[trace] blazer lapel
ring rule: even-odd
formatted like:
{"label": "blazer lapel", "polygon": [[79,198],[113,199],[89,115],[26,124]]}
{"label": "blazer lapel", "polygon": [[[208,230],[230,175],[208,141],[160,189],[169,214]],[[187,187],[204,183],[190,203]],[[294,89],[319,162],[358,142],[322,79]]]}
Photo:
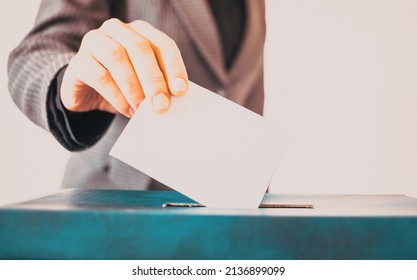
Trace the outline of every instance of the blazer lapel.
{"label": "blazer lapel", "polygon": [[224,66],[224,56],[220,36],[216,22],[212,14],[208,1],[173,0],[171,0],[173,6],[176,10],[180,19],[189,33],[196,46],[214,73],[224,85],[228,83],[228,76]]}

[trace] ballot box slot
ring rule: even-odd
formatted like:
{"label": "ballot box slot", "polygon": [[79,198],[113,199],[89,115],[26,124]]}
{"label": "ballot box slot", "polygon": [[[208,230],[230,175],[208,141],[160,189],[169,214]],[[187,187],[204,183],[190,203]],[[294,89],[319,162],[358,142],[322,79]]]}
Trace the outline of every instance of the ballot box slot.
{"label": "ballot box slot", "polygon": [[[259,208],[293,208],[310,209],[314,209],[314,205],[310,204],[261,204],[260,203]],[[205,207],[204,205],[197,203],[184,203],[170,202],[166,202],[168,203],[163,203],[162,207],[164,208],[173,207]]]}

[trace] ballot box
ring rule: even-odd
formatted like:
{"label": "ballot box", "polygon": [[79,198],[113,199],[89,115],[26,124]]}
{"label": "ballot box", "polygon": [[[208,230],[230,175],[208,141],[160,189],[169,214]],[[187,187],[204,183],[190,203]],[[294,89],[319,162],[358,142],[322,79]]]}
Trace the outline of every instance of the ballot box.
{"label": "ballot box", "polygon": [[[262,203],[263,207],[276,207],[253,209],[214,209],[196,206],[193,201],[176,192],[165,191],[87,190],[65,190],[58,193],[28,202],[0,208],[0,259],[417,259],[417,200],[403,195],[300,195],[294,196],[266,194]],[[164,207],[169,203],[176,206]]]}

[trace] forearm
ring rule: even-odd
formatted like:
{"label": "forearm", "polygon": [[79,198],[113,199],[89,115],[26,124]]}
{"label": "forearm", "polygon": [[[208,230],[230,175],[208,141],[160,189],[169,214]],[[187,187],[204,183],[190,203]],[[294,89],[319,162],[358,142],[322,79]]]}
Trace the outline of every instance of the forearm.
{"label": "forearm", "polygon": [[51,91],[51,87],[58,71],[67,65],[78,49],[82,38],[86,32],[101,25],[110,15],[107,4],[97,0],[85,1],[43,1],[39,10],[34,27],[31,31],[13,52],[9,56],[8,70],[9,78],[9,90],[13,100],[22,112],[35,123],[50,132],[54,124],[50,122],[51,116],[48,112],[48,95]]}
{"label": "forearm", "polygon": [[[55,48],[53,56],[48,50],[42,46],[49,44],[41,39],[35,42],[24,42],[10,55],[8,68],[9,80],[9,91],[14,101],[20,110],[31,120],[36,124],[47,130],[49,130],[46,106],[47,94],[52,81],[59,70],[69,62],[73,54],[70,50],[64,50],[59,53],[58,48]],[[30,50],[35,46],[40,49],[34,51]]]}

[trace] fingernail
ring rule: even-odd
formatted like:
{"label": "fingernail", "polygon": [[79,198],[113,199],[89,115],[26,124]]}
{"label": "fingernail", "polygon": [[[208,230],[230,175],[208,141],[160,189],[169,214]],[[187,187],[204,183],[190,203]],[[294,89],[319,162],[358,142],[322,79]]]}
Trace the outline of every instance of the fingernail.
{"label": "fingernail", "polygon": [[155,95],[152,100],[153,105],[156,111],[161,112],[162,112],[168,109],[169,105],[169,101],[167,96],[163,93],[158,93],[160,94]]}
{"label": "fingernail", "polygon": [[175,78],[171,83],[171,87],[172,93],[174,95],[181,95],[185,93],[187,89],[187,85],[186,81],[182,78],[178,77],[179,78]]}

